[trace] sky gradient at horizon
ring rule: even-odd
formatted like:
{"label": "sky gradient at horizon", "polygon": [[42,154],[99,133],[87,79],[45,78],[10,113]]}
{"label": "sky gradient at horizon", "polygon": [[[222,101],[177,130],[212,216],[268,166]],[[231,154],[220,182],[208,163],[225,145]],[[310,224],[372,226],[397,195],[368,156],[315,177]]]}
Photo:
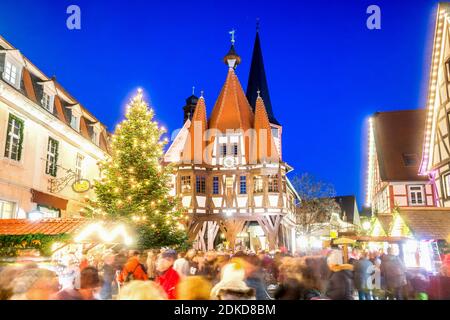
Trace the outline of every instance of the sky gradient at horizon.
{"label": "sky gradient at horizon", "polygon": [[[218,1],[154,1],[132,0],[125,2],[92,1],[2,0],[0,4],[0,34],[20,51],[48,76],[56,75],[57,81],[112,131],[123,117],[125,105],[138,86],[144,89],[158,120],[171,131],[181,127],[183,118],[182,108],[194,85],[197,93],[204,89],[208,114],[212,109],[225,80],[227,70],[222,60],[230,45],[228,30],[236,29],[236,50],[243,60],[236,70],[242,85],[246,89],[257,18],[261,20],[260,35],[274,115],[283,126],[283,159],[295,168],[295,173],[308,172],[320,179],[334,184],[338,195],[356,194],[359,205],[364,203],[366,142],[365,134],[367,117],[375,112],[402,109],[415,109],[424,106],[437,1],[375,1],[349,0],[338,3],[334,1],[242,1],[230,6]],[[366,25],[366,8],[373,3],[381,7],[382,30],[367,30]],[[81,7],[81,30],[70,31],[66,27],[66,7],[75,3]]]}

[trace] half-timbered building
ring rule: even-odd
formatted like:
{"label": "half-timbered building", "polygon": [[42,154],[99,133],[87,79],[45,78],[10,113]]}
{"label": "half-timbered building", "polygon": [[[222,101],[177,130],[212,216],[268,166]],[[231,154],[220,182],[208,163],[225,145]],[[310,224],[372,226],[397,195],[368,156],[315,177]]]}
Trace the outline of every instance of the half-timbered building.
{"label": "half-timbered building", "polygon": [[450,117],[450,7],[448,3],[441,3],[438,8],[434,36],[432,56],[428,89],[428,94],[426,110],[425,128],[423,142],[423,152],[422,161],[420,167],[420,174],[429,177],[436,189],[436,196],[437,206],[442,207],[450,207],[450,125],[449,121]]}
{"label": "half-timbered building", "polygon": [[240,242],[254,249],[274,248],[283,245],[294,251],[295,241],[294,209],[299,199],[286,174],[293,169],[281,158],[281,135],[282,127],[274,117],[264,70],[259,36],[257,32],[246,96],[236,73],[236,69],[241,59],[235,50],[233,40],[231,48],[223,60],[228,68],[226,80],[209,116],[207,116],[206,100],[203,94],[198,98],[194,109],[189,107],[193,99],[188,99],[185,109],[185,122],[166,154],[165,161],[174,165],[176,173],[173,177],[173,193],[180,197],[191,218],[189,235],[199,249],[205,250],[214,248],[219,241],[225,240],[232,249]]}
{"label": "half-timbered building", "polygon": [[426,176],[420,176],[418,172],[421,156],[421,142],[423,138],[423,132],[425,117],[425,110],[419,109],[375,113],[369,120],[369,140],[367,205],[372,208],[372,213],[392,213],[396,208],[413,207],[431,207],[435,206],[434,196],[435,192],[432,184]]}

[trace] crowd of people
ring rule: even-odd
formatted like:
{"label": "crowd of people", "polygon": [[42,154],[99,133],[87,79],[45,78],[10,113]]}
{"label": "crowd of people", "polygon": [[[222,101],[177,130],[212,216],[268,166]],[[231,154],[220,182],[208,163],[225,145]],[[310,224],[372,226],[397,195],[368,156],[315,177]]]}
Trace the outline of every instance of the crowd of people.
{"label": "crowd of people", "polygon": [[229,251],[213,251],[203,252],[192,249],[185,252],[177,252],[171,249],[151,250],[144,252],[133,250],[125,250],[106,252],[101,258],[94,261],[84,258],[78,265],[71,281],[61,281],[56,273],[33,264],[3,267],[0,271],[0,299],[7,300],[149,300],[295,300],[318,300],[427,299],[427,273],[420,273],[409,277],[401,260],[390,248],[387,253],[352,250],[348,260],[344,264],[342,252],[337,249],[329,249],[313,255],[291,255],[280,250],[270,253],[265,251],[251,252],[243,250]]}

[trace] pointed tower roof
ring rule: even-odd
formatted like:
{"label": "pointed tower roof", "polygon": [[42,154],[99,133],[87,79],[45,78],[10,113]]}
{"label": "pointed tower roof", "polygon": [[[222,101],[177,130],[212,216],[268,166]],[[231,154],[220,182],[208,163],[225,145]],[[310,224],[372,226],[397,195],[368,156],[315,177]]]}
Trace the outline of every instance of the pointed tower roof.
{"label": "pointed tower roof", "polygon": [[269,122],[276,125],[280,125],[276,119],[273,113],[269,92],[265,71],[262,52],[260,41],[259,32],[259,26],[256,32],[251,65],[246,94],[248,100],[254,111],[255,110],[257,97],[257,92],[259,89],[261,97],[264,101],[269,119]]}
{"label": "pointed tower roof", "polygon": [[206,142],[204,138],[205,131],[207,130],[207,125],[206,106],[203,94],[198,100],[191,122],[189,129],[189,134],[188,138],[184,147],[182,158],[184,162],[193,162],[199,164],[203,163],[203,159],[204,151],[206,147]]}
{"label": "pointed tower roof", "polygon": [[281,160],[276,147],[272,133],[267,112],[266,111],[266,107],[263,100],[259,94],[259,92],[257,92],[256,104],[255,109],[254,128],[256,132],[256,158],[259,163],[264,162],[277,162]]}
{"label": "pointed tower roof", "polygon": [[233,67],[229,67],[228,74],[219,96],[212,111],[209,121],[209,129],[217,129],[225,133],[227,129],[234,129],[236,130],[241,129],[245,131],[252,127],[254,116],[250,106],[247,100],[242,87],[234,71]]}

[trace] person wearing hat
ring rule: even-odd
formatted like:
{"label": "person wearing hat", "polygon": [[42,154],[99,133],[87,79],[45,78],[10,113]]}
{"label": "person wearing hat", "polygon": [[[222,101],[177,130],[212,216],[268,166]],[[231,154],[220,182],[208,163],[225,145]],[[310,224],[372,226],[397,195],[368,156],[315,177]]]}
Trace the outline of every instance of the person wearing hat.
{"label": "person wearing hat", "polygon": [[177,258],[177,254],[175,250],[169,249],[161,253],[158,258],[156,262],[156,270],[158,274],[156,281],[164,290],[167,294],[168,298],[172,300],[176,298],[176,294],[175,289],[178,284],[180,280],[179,274],[174,270],[173,265]]}

